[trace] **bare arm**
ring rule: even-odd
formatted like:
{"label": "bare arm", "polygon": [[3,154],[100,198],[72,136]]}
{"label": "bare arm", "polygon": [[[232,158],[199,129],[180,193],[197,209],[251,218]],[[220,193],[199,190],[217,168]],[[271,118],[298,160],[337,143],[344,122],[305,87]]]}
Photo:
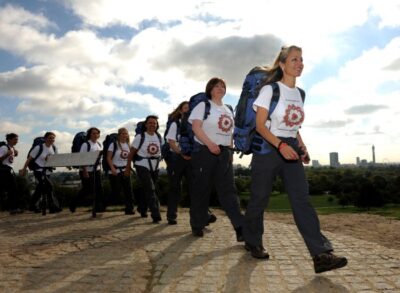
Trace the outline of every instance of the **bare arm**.
{"label": "bare arm", "polygon": [[25,176],[27,168],[29,164],[33,159],[30,155],[25,162],[25,163],[22,169],[19,170],[20,177],[21,176]]}
{"label": "bare arm", "polygon": [[170,148],[177,154],[180,154],[180,150],[178,146],[176,145],[176,141],[172,139],[168,139],[168,143]]}
{"label": "bare arm", "polygon": [[113,175],[115,176],[117,175],[117,171],[114,166],[112,162],[112,154],[113,152],[111,151],[107,151],[107,157],[106,155],[107,162]]}
{"label": "bare arm", "polygon": [[138,150],[136,148],[132,147],[130,148],[130,152],[127,159],[127,164],[125,170],[124,175],[128,177],[130,176],[130,173],[132,161]]}

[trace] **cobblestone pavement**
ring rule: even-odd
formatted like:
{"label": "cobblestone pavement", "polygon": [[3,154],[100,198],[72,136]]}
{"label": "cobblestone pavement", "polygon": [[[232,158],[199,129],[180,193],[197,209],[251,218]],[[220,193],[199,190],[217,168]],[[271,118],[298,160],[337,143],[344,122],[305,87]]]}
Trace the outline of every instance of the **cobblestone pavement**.
{"label": "cobblestone pavement", "polygon": [[236,242],[235,234],[227,218],[221,211],[217,211],[218,221],[210,226],[203,238],[195,238],[190,234],[188,210],[181,209],[178,219],[178,225],[169,226],[165,220],[157,224],[152,224],[150,218],[141,218],[137,215],[127,216],[118,211],[103,213],[94,218],[85,210],[78,210],[74,215],[64,210],[61,214],[44,215],[29,213],[12,216],[0,212],[0,292],[142,292],[324,292],[387,292],[400,292],[400,250],[388,249],[377,244],[326,232],[326,236],[333,242],[337,254],[346,256],[349,260],[348,266],[342,269],[317,275],[313,271],[312,262],[296,227],[272,221],[265,221],[264,244],[272,257],[267,261],[253,259],[244,249],[242,244]]}

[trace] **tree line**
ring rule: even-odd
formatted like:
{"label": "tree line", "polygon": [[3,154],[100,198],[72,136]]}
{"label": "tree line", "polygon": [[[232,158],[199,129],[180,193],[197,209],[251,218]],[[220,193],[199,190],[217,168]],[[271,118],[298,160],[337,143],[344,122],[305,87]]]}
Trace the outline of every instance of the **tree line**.
{"label": "tree line", "polygon": [[[365,168],[353,167],[355,168],[332,168],[328,167],[320,168],[307,167],[306,172],[309,185],[309,191],[311,196],[325,194],[334,197],[339,205],[345,206],[352,205],[362,208],[379,207],[388,204],[400,204],[400,166],[392,166],[378,167],[372,166]],[[79,187],[65,187],[64,182],[80,178],[76,173],[55,173],[53,177],[55,193],[60,200],[63,206],[68,206],[69,200],[74,194],[78,192]],[[245,207],[250,190],[251,180],[251,169],[240,166],[235,167],[235,181],[239,196],[243,207]],[[158,182],[158,196],[162,205],[166,204],[169,188],[168,178],[166,174],[160,174]],[[34,186],[26,177],[17,176],[18,185],[20,192],[23,196],[25,202],[27,203]],[[190,201],[187,189],[187,184],[184,180],[182,196],[181,206],[189,206]],[[124,201],[122,194],[116,197],[107,196],[109,205],[123,205]],[[274,193],[283,193],[285,192],[281,179],[277,178],[272,189]],[[133,177],[133,190],[135,194],[141,193],[141,186],[135,175]],[[111,194],[108,177],[103,176],[103,187],[106,195]],[[0,191],[0,210],[6,210],[6,195]],[[91,198],[88,194],[87,197],[82,199],[82,205],[91,207]],[[214,193],[211,197],[211,206],[219,206],[217,198]]]}

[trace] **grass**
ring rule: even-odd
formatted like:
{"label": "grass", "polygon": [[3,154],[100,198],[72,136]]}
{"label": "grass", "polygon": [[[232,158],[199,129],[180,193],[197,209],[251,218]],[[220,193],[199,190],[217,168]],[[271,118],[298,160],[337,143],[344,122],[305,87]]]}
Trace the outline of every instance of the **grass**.
{"label": "grass", "polygon": [[[327,195],[315,195],[310,197],[312,204],[319,214],[351,213],[365,213],[374,214],[394,218],[400,220],[400,205],[391,204],[383,207],[376,208],[364,209],[358,208],[354,206],[347,206],[343,207],[337,204],[337,200],[335,197]],[[291,213],[291,208],[287,194],[281,194],[273,193],[270,197],[269,204],[267,210],[271,212],[276,212]],[[251,194],[247,193],[242,193],[240,196],[241,199],[248,200]]]}

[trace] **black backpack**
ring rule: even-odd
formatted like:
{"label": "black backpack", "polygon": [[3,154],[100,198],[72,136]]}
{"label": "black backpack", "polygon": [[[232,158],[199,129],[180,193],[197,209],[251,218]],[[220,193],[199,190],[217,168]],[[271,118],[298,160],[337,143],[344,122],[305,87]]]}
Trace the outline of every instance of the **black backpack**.
{"label": "black backpack", "polygon": [[181,149],[181,153],[184,155],[190,156],[193,150],[194,144],[194,135],[191,124],[188,119],[193,109],[201,102],[205,102],[205,110],[203,120],[207,119],[207,118],[210,113],[211,104],[205,92],[201,92],[197,94],[192,96],[189,100],[189,111],[183,115],[181,122],[179,135],[180,133],[179,144]]}
{"label": "black backpack", "polygon": [[[145,121],[141,121],[137,123],[135,130],[135,137],[138,135],[142,136],[140,138],[140,140],[139,145],[137,149],[138,152],[140,148],[141,148],[144,142],[145,138]],[[162,145],[162,139],[160,134],[157,130],[156,133],[156,134],[160,142],[160,145]],[[136,153],[135,157],[137,158],[138,154]]]}
{"label": "black backpack", "polygon": [[102,167],[104,172],[107,174],[108,171],[110,171],[110,167],[107,161],[107,155],[109,147],[112,143],[114,145],[112,154],[112,158],[113,158],[117,150],[117,142],[118,134],[116,133],[111,133],[113,134],[108,134],[103,142],[102,162]]}
{"label": "black backpack", "polygon": [[[76,133],[73,139],[71,150],[72,153],[79,153],[82,145],[83,143],[87,143],[86,132],[82,131],[77,133]],[[89,152],[90,148],[90,144],[87,144],[88,150]]]}
{"label": "black backpack", "polygon": [[[11,149],[9,145],[8,145],[6,141],[0,141],[0,147],[5,146],[6,146],[9,151]],[[0,167],[2,165],[0,160]]]}
{"label": "black backpack", "polygon": [[167,122],[166,127],[163,138],[164,138],[164,143],[161,148],[161,154],[162,158],[166,161],[169,159],[173,152],[170,147],[168,141],[166,137],[169,131],[171,125],[174,121],[177,125],[176,138],[177,143],[178,141],[178,136],[180,129],[180,124],[179,120],[177,121],[174,120],[170,117],[168,117],[168,121]]}
{"label": "black backpack", "polygon": [[[40,168],[35,162],[43,152],[43,146],[45,142],[45,138],[43,137],[36,137],[33,142],[31,147],[28,152],[27,158],[29,158],[32,151],[36,146],[39,146],[39,150],[36,156],[29,162],[28,166],[29,170],[34,171]],[[52,145],[52,147],[55,153],[57,152],[55,145]],[[52,170],[55,168],[48,168]]]}
{"label": "black backpack", "polygon": [[3,146],[7,146],[7,149],[10,150],[11,149],[7,142],[5,141],[0,141],[0,147]]}

